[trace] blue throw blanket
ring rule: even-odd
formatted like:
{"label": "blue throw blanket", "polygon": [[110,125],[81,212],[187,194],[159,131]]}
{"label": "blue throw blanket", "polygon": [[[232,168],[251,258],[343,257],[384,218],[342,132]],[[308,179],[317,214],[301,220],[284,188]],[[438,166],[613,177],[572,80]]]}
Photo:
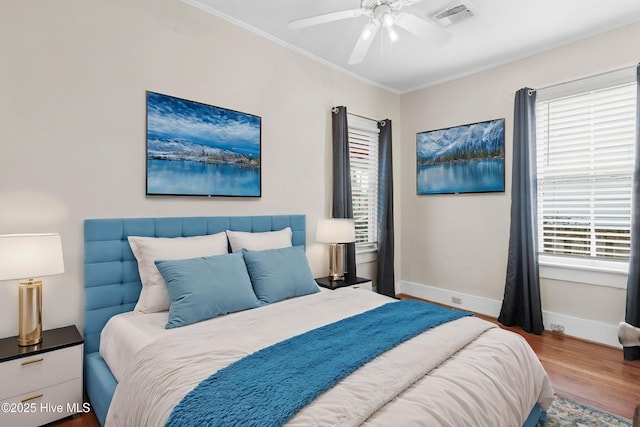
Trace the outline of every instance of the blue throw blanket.
{"label": "blue throw blanket", "polygon": [[472,314],[414,300],[406,300],[390,303],[288,339],[249,355],[222,369],[203,381],[190,392],[174,407],[166,426],[281,426],[317,397],[369,361],[401,343],[433,327]]}

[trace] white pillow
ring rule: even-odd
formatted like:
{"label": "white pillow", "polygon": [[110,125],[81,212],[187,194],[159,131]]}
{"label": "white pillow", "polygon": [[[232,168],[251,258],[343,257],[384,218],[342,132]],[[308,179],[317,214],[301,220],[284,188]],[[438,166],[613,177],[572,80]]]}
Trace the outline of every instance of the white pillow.
{"label": "white pillow", "polygon": [[292,231],[290,227],[278,231],[264,232],[242,232],[227,230],[226,232],[232,251],[237,252],[243,249],[258,251],[272,249],[278,249],[292,246]]}
{"label": "white pillow", "polygon": [[133,236],[128,237],[131,248],[138,262],[139,273],[142,284],[142,290],[138,301],[133,312],[151,313],[169,310],[170,300],[165,281],[153,262],[157,260],[176,260],[227,254],[228,250],[226,234],[221,232],[216,234],[203,236],[168,238],[160,238]]}

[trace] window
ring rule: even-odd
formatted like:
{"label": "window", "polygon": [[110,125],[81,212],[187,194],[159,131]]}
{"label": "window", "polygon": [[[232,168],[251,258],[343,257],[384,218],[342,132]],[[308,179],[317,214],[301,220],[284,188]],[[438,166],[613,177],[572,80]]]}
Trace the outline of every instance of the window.
{"label": "window", "polygon": [[378,173],[378,129],[376,121],[348,114],[348,127],[350,162],[352,193],[353,214],[356,232],[356,247],[359,252],[372,251],[377,249]]}
{"label": "window", "polygon": [[539,253],[543,255],[573,257],[591,260],[589,265],[602,267],[609,261],[628,261],[630,252],[631,199],[633,178],[636,102],[636,85],[633,73],[624,71],[582,80],[557,87],[538,91],[536,106],[537,166],[538,204],[537,208]]}

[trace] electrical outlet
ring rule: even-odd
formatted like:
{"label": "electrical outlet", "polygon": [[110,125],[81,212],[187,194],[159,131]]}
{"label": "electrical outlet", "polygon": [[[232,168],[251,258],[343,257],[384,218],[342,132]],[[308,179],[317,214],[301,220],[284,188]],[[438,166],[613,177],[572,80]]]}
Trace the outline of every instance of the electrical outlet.
{"label": "electrical outlet", "polygon": [[551,331],[559,333],[564,333],[564,325],[559,324],[555,324],[551,323],[550,326]]}
{"label": "electrical outlet", "polygon": [[462,299],[458,297],[452,297],[451,299],[452,303],[457,304],[462,304]]}

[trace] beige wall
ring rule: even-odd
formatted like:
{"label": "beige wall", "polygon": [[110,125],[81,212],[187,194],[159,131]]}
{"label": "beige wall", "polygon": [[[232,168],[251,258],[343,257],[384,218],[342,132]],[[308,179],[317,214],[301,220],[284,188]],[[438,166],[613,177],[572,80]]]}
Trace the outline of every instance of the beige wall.
{"label": "beige wall", "polygon": [[[400,212],[402,221],[401,278],[405,281],[501,302],[503,296],[509,233],[514,93],[522,87],[539,88],[635,64],[639,59],[631,41],[640,40],[640,24],[636,24],[483,72],[403,95],[402,100],[402,190]],[[502,194],[484,194],[417,196],[415,186],[416,157],[415,136],[418,132],[502,117],[506,118],[506,192]],[[543,310],[558,314],[613,325],[624,318],[624,290],[576,283],[541,280]]]}
{"label": "beige wall", "polygon": [[[399,145],[400,96],[365,83],[176,0],[123,0],[105,1],[59,0],[34,2],[8,1],[0,2],[0,182],[0,233],[58,231],[62,234],[66,273],[44,279],[44,328],[73,324],[82,325],[82,221],[86,218],[168,216],[274,214],[307,214],[308,253],[314,274],[323,275],[328,267],[327,247],[314,243],[317,219],[330,215],[330,107],[345,104],[352,112],[374,118],[392,118]],[[262,199],[145,197],[145,90],[154,91],[262,116]],[[0,337],[17,334],[17,282],[0,282]]]}

